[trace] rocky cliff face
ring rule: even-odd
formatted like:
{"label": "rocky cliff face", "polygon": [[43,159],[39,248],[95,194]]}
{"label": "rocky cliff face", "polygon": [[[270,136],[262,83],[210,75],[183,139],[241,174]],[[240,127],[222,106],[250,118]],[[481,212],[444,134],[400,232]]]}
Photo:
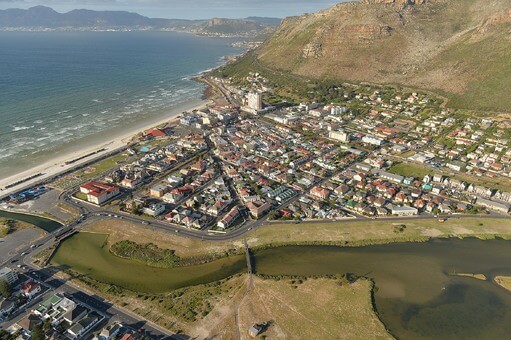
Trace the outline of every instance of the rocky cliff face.
{"label": "rocky cliff face", "polygon": [[[491,91],[474,90],[479,84],[490,83],[495,74],[511,73],[511,51],[509,44],[511,33],[511,0],[363,0],[359,2],[341,3],[321,12],[285,19],[271,38],[256,51],[259,61],[264,65],[304,76],[385,83],[398,83],[450,92],[457,96],[480,97],[484,96],[491,105],[490,97],[500,95],[510,97],[502,92],[502,86],[511,86],[511,77]],[[493,60],[491,68],[485,60]],[[511,97],[508,102],[511,112]]]}
{"label": "rocky cliff face", "polygon": [[392,5],[397,7],[403,9],[409,6],[426,4],[427,1],[432,1],[430,0],[362,0],[361,2],[365,4],[373,4],[371,5],[377,4]]}
{"label": "rocky cliff face", "polygon": [[231,35],[236,34],[252,36],[268,31],[272,31],[277,27],[270,23],[255,21],[257,20],[239,19],[214,18],[209,20],[204,24],[199,26],[196,33],[207,34],[224,34]]}

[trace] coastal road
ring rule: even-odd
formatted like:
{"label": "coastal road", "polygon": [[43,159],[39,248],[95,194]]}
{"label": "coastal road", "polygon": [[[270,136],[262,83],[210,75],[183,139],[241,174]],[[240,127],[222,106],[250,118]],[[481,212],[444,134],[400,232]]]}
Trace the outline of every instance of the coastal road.
{"label": "coastal road", "polygon": [[[170,223],[159,221],[153,221],[149,222],[144,219],[136,217],[126,213],[115,213],[115,215],[120,217],[124,220],[136,223],[144,223],[149,227],[169,232],[175,232],[180,236],[209,241],[232,241],[242,238],[248,232],[266,225],[279,224],[288,224],[292,223],[297,224],[336,223],[343,223],[343,221],[351,223],[360,223],[360,224],[377,221],[394,222],[402,222],[418,220],[437,220],[438,218],[431,215],[423,215],[408,217],[381,217],[373,219],[367,218],[362,219],[358,218],[343,219],[334,221],[327,221],[323,220],[299,222],[293,221],[274,221],[270,222],[265,218],[255,221],[251,221],[236,229],[229,231],[224,234],[210,234],[203,231],[192,230],[182,226],[174,225]],[[483,219],[500,219],[504,221],[511,221],[511,216],[497,215],[453,215],[446,217],[449,219],[461,219],[477,217]],[[101,211],[88,218],[100,220],[106,217],[112,217],[113,213],[108,211]]]}

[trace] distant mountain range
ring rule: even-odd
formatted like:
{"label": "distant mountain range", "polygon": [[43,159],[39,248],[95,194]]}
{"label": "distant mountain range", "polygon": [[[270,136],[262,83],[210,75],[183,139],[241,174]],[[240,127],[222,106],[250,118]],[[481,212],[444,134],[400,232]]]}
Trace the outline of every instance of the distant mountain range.
{"label": "distant mountain range", "polygon": [[[259,65],[280,72],[321,79],[337,79],[359,82],[365,81],[383,84],[401,84],[417,88],[433,90],[448,97],[450,106],[493,111],[511,112],[511,97],[508,92],[511,85],[511,0],[362,0],[345,3],[341,3],[318,13],[286,18],[275,32],[255,53]],[[242,62],[247,63],[252,56],[247,56]]]}
{"label": "distant mountain range", "polygon": [[233,19],[217,18],[205,20],[193,20],[171,19],[150,18],[134,13],[123,11],[98,11],[78,9],[65,13],[60,13],[48,7],[42,6],[36,6],[28,9],[12,9],[0,10],[0,29],[5,30],[124,30],[128,29],[145,30],[170,30],[188,32],[202,35],[225,36],[245,36],[249,37],[273,31],[280,23],[281,19],[275,18],[269,18],[251,17],[243,19]]}

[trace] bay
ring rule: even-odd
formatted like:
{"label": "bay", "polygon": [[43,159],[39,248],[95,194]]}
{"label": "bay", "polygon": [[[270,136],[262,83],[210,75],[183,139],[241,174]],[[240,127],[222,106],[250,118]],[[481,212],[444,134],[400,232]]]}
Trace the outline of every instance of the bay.
{"label": "bay", "polygon": [[180,107],[189,107],[200,101],[204,86],[190,79],[202,71],[221,65],[226,55],[239,54],[241,50],[230,45],[237,40],[202,37],[173,32],[0,32],[0,178],[9,176],[43,162],[60,153],[78,149],[83,146],[135,126]]}

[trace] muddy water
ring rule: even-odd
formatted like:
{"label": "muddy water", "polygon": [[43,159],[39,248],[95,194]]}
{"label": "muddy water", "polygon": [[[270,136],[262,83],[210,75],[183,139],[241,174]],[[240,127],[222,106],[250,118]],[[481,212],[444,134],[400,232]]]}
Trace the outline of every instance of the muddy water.
{"label": "muddy water", "polygon": [[[511,293],[493,283],[490,279],[497,274],[511,275],[511,242],[500,240],[484,241],[472,239],[453,240],[436,240],[426,243],[410,243],[363,247],[359,248],[344,248],[321,246],[294,246],[262,250],[255,253],[256,271],[263,274],[311,275],[334,274],[348,272],[373,278],[377,287],[375,298],[376,307],[381,318],[393,335],[402,339],[434,338],[439,339],[511,339]],[[490,278],[487,282],[472,278],[453,276],[452,273],[481,273]]]}
{"label": "muddy water", "polygon": [[38,216],[20,213],[11,212],[0,210],[0,217],[23,221],[35,225],[40,228],[48,232],[52,232],[64,226],[60,223],[50,219]]}
{"label": "muddy water", "polygon": [[[433,240],[426,243],[408,243],[350,248],[322,246],[293,246],[254,251],[255,272],[263,274],[280,275],[318,275],[352,273],[373,278],[376,284],[375,303],[380,317],[392,334],[402,339],[511,339],[511,293],[493,283],[491,279],[496,275],[511,275],[511,242],[500,240],[483,241],[472,239]],[[113,283],[136,291],[163,292],[181,287],[215,281],[246,270],[245,256],[241,255],[222,259],[202,265],[166,269],[149,267],[137,262],[119,258],[111,254],[105,246],[107,235],[79,233],[62,243],[52,260],[52,265],[68,267],[104,282]],[[487,282],[473,278],[454,276],[453,273],[479,273],[488,276]]]}

